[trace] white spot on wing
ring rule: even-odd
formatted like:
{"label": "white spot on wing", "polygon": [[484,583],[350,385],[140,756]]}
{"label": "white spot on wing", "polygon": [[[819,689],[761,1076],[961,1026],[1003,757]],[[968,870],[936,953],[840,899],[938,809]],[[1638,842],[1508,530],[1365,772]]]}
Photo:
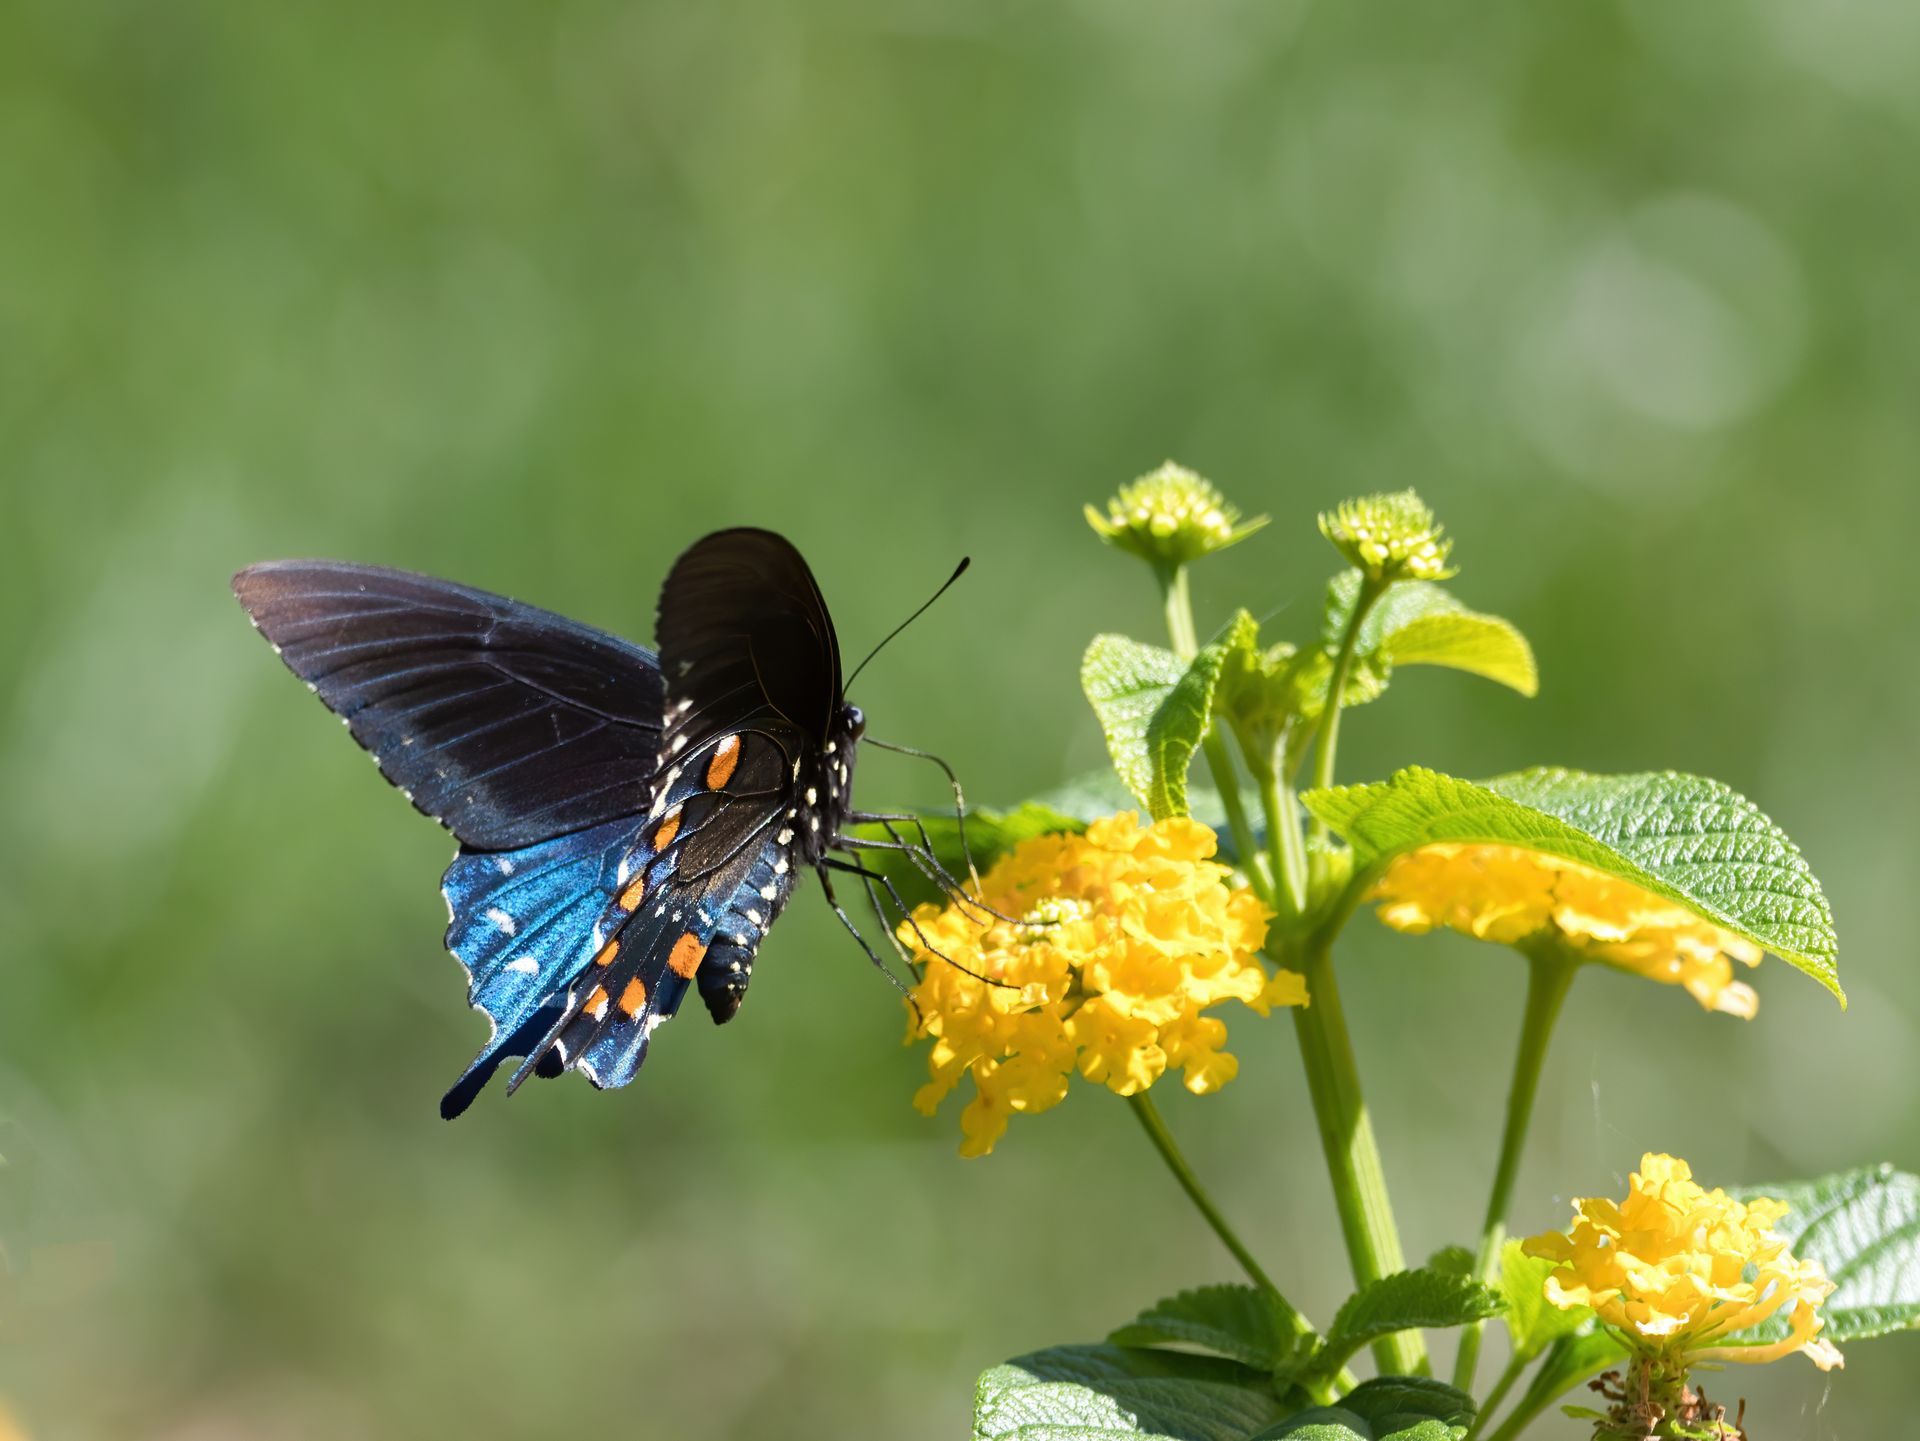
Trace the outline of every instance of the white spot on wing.
{"label": "white spot on wing", "polygon": [[496,857],[495,864],[496,868],[501,875],[506,876],[513,875],[515,868],[513,862],[505,856]]}
{"label": "white spot on wing", "polygon": [[485,916],[496,928],[509,937],[515,935],[517,928],[515,920],[509,913],[497,907],[487,909]]}
{"label": "white spot on wing", "polygon": [[531,957],[520,957],[509,962],[504,969],[507,971],[530,975],[537,974],[539,968],[536,960]]}

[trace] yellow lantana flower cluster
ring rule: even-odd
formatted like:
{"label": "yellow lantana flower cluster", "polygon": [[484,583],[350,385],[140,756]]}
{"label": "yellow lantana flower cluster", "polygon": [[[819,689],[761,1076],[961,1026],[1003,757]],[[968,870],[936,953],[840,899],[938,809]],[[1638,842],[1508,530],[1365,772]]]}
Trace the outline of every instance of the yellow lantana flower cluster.
{"label": "yellow lantana flower cluster", "polygon": [[[1763,1363],[1802,1351],[1824,1371],[1844,1364],[1839,1350],[1817,1336],[1824,1323],[1817,1309],[1835,1288],[1816,1262],[1797,1260],[1775,1226],[1789,1211],[1785,1203],[1764,1198],[1745,1203],[1695,1183],[1687,1163],[1666,1154],[1645,1154],[1625,1200],[1579,1199],[1570,1234],[1551,1232],[1524,1242],[1526,1254],[1557,1263],[1545,1282],[1546,1299],[1562,1309],[1589,1307],[1637,1351],[1676,1371],[1700,1361]],[[1743,1346],[1719,1344],[1791,1306],[1789,1335],[1775,1343]]]}
{"label": "yellow lantana flower cluster", "polygon": [[1581,958],[1596,960],[1659,982],[1682,985],[1704,1008],[1750,1019],[1759,1001],[1752,988],[1734,978],[1733,961],[1755,967],[1763,956],[1760,948],[1705,921],[1683,907],[1624,881],[1563,858],[1513,846],[1495,844],[1434,843],[1396,858],[1372,893],[1383,922],[1398,930],[1420,934],[1441,926],[1484,940],[1525,947],[1547,940]]}
{"label": "yellow lantana flower cluster", "polygon": [[1272,1006],[1308,1003],[1303,977],[1284,970],[1270,976],[1254,952],[1263,944],[1271,913],[1248,889],[1229,887],[1229,868],[1213,860],[1216,836],[1204,825],[1182,817],[1142,825],[1134,812],[1095,821],[1082,835],[1049,835],[1026,841],[1001,858],[982,879],[980,899],[1007,921],[968,905],[922,906],[898,934],[924,968],[914,990],[908,1040],[929,1039],[929,1080],[914,1100],[926,1115],[968,1075],[976,1092],[961,1114],[963,1156],[985,1155],[1003,1135],[1012,1112],[1044,1112],[1064,1099],[1073,1072],[1125,1096],[1145,1090],[1170,1068],[1181,1068],[1187,1089],[1203,1095],[1233,1079],[1238,1062],[1222,1050],[1227,1026],[1202,1011],[1234,999],[1263,1014]]}

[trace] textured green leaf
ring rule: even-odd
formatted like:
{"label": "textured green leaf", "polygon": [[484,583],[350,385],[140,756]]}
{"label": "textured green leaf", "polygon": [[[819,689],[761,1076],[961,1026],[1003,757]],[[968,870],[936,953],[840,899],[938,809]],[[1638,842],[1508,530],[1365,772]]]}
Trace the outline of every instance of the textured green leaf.
{"label": "textured green leaf", "polygon": [[1498,1315],[1505,1304],[1495,1292],[1471,1277],[1428,1269],[1415,1269],[1395,1273],[1365,1285],[1342,1305],[1328,1331],[1324,1347],[1315,1357],[1315,1368],[1329,1375],[1366,1345],[1383,1336],[1406,1330],[1458,1326]]}
{"label": "textured green leaf", "polygon": [[1438,1420],[1423,1420],[1387,1431],[1381,1431],[1342,1407],[1331,1407],[1302,1413],[1261,1434],[1255,1441],[1351,1441],[1457,1441],[1466,1434],[1466,1427],[1448,1425]]}
{"label": "textured green leaf", "polygon": [[[1532,697],[1538,690],[1538,673],[1530,645],[1516,627],[1502,618],[1473,611],[1443,587],[1426,581],[1392,585],[1369,613],[1356,640],[1356,655],[1380,655],[1395,665],[1425,664],[1443,666],[1476,674]],[[1359,572],[1351,570],[1330,583],[1323,622],[1323,647],[1337,650],[1361,588]]]}
{"label": "textured green leaf", "polygon": [[1479,784],[1412,767],[1384,782],[1308,792],[1301,803],[1352,844],[1360,867],[1380,867],[1394,855],[1439,841],[1502,843],[1558,855],[1641,886],[1766,949],[1817,979],[1845,1003],[1836,970],[1837,942],[1827,901],[1796,846],[1753,804],[1718,782],[1672,772],[1601,776],[1560,769],[1534,769]]}
{"label": "textured green leaf", "polygon": [[1188,814],[1187,775],[1191,761],[1211,723],[1213,705],[1226,655],[1225,646],[1211,645],[1200,651],[1150,720],[1146,740],[1151,769],[1152,785],[1147,798],[1149,811],[1155,820]]}
{"label": "textured green leaf", "polygon": [[[936,858],[949,875],[963,883],[968,881],[968,853],[982,874],[1001,856],[1021,842],[1043,834],[1079,832],[1086,827],[1083,819],[1034,800],[1007,811],[983,808],[968,811],[965,828],[966,848],[961,847],[959,824],[951,814],[925,816],[921,822]],[[862,852],[863,863],[885,874],[909,905],[941,900],[942,890],[907,856],[899,852],[873,850]],[[888,842],[886,828],[870,823],[849,827],[854,836]],[[905,839],[921,841],[919,827],[894,823],[894,831]]]}
{"label": "textured green leaf", "polygon": [[1187,769],[1210,723],[1214,698],[1228,651],[1226,641],[1207,646],[1185,666],[1172,652],[1112,634],[1095,637],[1082,660],[1082,686],[1100,721],[1117,774],[1154,819],[1187,814]]}
{"label": "textured green leaf", "polygon": [[1280,1298],[1252,1286],[1225,1284],[1187,1290],[1157,1303],[1108,1337],[1113,1344],[1138,1347],[1172,1343],[1192,1344],[1269,1372],[1286,1362],[1299,1346],[1300,1335],[1296,1317]]}
{"label": "textured green leaf", "polygon": [[1081,671],[1082,687],[1102,727],[1116,772],[1134,797],[1151,813],[1156,786],[1155,767],[1149,747],[1149,733],[1155,717],[1189,669],[1172,651],[1113,634],[1095,636],[1084,656]]}
{"label": "textured green leaf", "polygon": [[1295,1413],[1258,1436],[1253,1441],[1399,1441],[1458,1441],[1473,1421],[1476,1406],[1469,1395],[1439,1381],[1424,1377],[1388,1376],[1363,1382],[1333,1406]]}
{"label": "textured green leaf", "polygon": [[1593,1312],[1587,1307],[1564,1309],[1546,1300],[1544,1284],[1555,1263],[1525,1255],[1521,1241],[1509,1240],[1502,1250],[1499,1288],[1507,1307],[1504,1318],[1516,1355],[1531,1360],[1561,1336],[1570,1335],[1593,1322]]}
{"label": "textured green leaf", "polygon": [[1412,622],[1386,637],[1385,652],[1396,666],[1424,664],[1444,667],[1481,676],[1531,698],[1538,693],[1538,673],[1533,654],[1525,638],[1510,622],[1495,616],[1465,611],[1455,614],[1436,614]]}
{"label": "textured green leaf", "polygon": [[1133,1349],[1109,1345],[1057,1347],[1015,1359],[983,1374],[976,1388],[973,1441],[1119,1441],[1123,1438],[1146,1438],[1150,1441],[1240,1441],[1279,1418],[1282,1408],[1264,1374],[1230,1361],[1167,1351]]}
{"label": "textured green leaf", "polygon": [[[1827,1322],[1821,1336],[1838,1344],[1920,1327],[1920,1177],[1883,1165],[1832,1175],[1818,1180],[1738,1188],[1734,1193],[1746,1199],[1766,1195],[1786,1202],[1793,1208],[1776,1229],[1790,1239],[1796,1257],[1818,1261],[1837,1288],[1820,1309]],[[1741,1341],[1763,1342],[1787,1333],[1787,1319],[1779,1317],[1740,1336]]]}

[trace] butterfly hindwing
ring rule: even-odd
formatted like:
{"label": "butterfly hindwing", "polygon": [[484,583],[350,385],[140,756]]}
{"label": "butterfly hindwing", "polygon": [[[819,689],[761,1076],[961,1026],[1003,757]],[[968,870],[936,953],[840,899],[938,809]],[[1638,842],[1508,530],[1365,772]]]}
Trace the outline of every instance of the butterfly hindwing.
{"label": "butterfly hindwing", "polygon": [[415,806],[445,824],[467,847],[512,850],[645,809],[658,750],[662,688],[657,662],[649,651],[558,615],[490,593],[412,573],[327,561],[289,561],[251,566],[234,577],[235,593],[286,664],[316,691]]}
{"label": "butterfly hindwing", "polygon": [[469,1002],[487,1015],[493,1027],[488,1045],[442,1101],[443,1114],[456,1116],[485,1084],[505,1057],[528,1055],[558,1017],[570,984],[596,951],[596,928],[646,858],[633,820],[621,820],[510,852],[460,852],[442,879],[450,916],[445,945],[469,971]]}

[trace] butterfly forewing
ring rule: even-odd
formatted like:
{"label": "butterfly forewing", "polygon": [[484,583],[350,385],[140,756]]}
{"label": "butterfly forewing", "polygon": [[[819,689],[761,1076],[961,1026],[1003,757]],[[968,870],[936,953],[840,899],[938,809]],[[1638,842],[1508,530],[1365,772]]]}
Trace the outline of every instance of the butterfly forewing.
{"label": "butterfly forewing", "polygon": [[346,722],[356,741],[373,753],[385,776],[468,846],[489,850],[518,848],[645,809],[659,744],[661,685],[657,662],[645,649],[546,611],[454,583],[382,568],[321,561],[289,561],[255,565],[235,576],[234,592],[283,659]]}

